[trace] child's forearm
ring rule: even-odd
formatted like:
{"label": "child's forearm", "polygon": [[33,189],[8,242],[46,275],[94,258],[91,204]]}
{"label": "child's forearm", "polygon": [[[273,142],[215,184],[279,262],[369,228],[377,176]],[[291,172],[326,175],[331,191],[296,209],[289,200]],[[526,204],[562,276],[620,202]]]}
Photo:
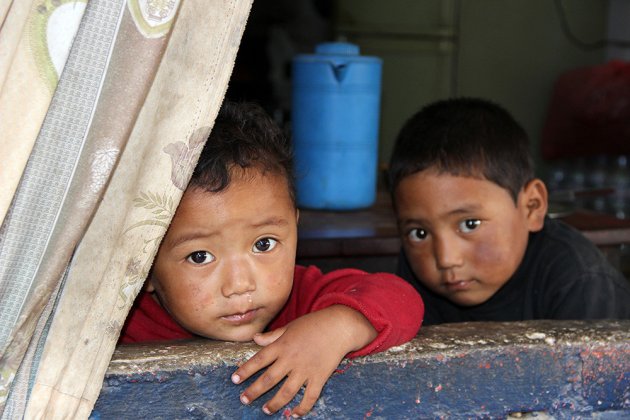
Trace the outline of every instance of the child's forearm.
{"label": "child's forearm", "polygon": [[321,326],[326,329],[334,329],[336,337],[341,340],[347,353],[356,351],[364,347],[370,343],[377,337],[378,333],[367,318],[363,314],[356,310],[344,305],[333,305],[321,310],[321,312],[326,312],[330,324]]}

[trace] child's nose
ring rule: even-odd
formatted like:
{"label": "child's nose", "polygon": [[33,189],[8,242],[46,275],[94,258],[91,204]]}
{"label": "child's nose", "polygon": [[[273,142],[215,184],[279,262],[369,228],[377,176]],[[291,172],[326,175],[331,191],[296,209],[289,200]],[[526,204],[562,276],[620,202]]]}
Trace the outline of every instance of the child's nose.
{"label": "child's nose", "polygon": [[455,238],[452,238],[448,237],[434,237],[434,251],[436,262],[438,269],[448,269],[463,265],[463,257],[460,246]]}
{"label": "child's nose", "polygon": [[231,261],[223,268],[225,268],[222,273],[222,285],[221,290],[223,295],[227,297],[249,293],[255,290],[254,270],[251,269],[246,262],[240,261]]}

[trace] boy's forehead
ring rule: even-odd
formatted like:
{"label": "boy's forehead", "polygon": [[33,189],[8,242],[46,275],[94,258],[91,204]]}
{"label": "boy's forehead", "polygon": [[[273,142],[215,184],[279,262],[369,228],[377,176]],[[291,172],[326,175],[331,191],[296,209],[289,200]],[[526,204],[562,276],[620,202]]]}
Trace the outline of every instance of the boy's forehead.
{"label": "boy's forehead", "polygon": [[502,187],[487,179],[474,176],[456,175],[435,170],[418,172],[402,179],[394,193],[394,203],[398,213],[403,210],[421,210],[425,207],[447,213],[462,213],[477,210],[492,204],[496,199],[512,201],[509,192]]}
{"label": "boy's forehead", "polygon": [[187,189],[179,205],[166,235],[166,242],[173,246],[203,238],[221,238],[228,234],[236,234],[241,235],[249,231],[256,231],[270,229],[292,229],[297,223],[297,214],[288,193],[283,192],[281,184],[283,179],[276,177],[263,177],[261,178],[236,178],[232,180],[226,189],[216,192],[207,191],[201,187],[196,187]]}
{"label": "boy's forehead", "polygon": [[506,190],[509,194],[509,190],[504,186],[500,185],[495,181],[487,177],[482,163],[478,164],[470,164],[469,166],[453,167],[444,167],[436,164],[424,169],[407,174],[401,177],[394,191],[397,192],[398,186],[405,181],[407,182],[420,183],[425,182],[434,178],[442,179],[442,180],[451,178],[460,183],[466,183],[471,180],[478,181],[482,184],[491,185]]}
{"label": "boy's forehead", "polygon": [[285,209],[296,210],[290,193],[286,178],[281,175],[271,172],[265,172],[251,168],[241,168],[232,173],[229,182],[225,188],[219,191],[209,191],[200,186],[190,186],[185,192],[177,212],[198,214],[200,212],[206,212],[203,217],[212,218],[230,215],[234,216],[247,214],[247,209],[253,209],[254,215],[250,210],[249,217],[266,218],[265,213],[282,213]]}
{"label": "boy's forehead", "polygon": [[480,189],[486,187],[488,183],[500,187],[477,172],[455,172],[444,170],[433,166],[427,169],[409,174],[402,178],[398,184],[395,193],[412,194],[417,191],[421,191],[427,188],[429,189],[466,186],[467,189]]}

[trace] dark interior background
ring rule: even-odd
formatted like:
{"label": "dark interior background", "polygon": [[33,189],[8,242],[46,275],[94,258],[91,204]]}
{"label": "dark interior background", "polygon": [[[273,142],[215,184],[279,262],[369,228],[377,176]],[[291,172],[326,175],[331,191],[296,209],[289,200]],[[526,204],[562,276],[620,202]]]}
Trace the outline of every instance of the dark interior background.
{"label": "dark interior background", "polygon": [[[227,94],[227,98],[259,101],[290,136],[291,130],[291,60],[298,53],[313,53],[316,44],[325,41],[343,40],[358,44],[362,54],[380,57],[383,61],[378,158],[380,169],[386,168],[395,136],[406,119],[424,105],[434,100],[457,96],[477,96],[492,100],[506,107],[529,133],[538,176],[545,180],[551,192],[551,210],[577,207],[606,213],[626,220],[630,215],[630,20],[630,2],[622,0],[317,0],[254,0]],[[624,244],[621,254],[630,256],[630,250]]]}

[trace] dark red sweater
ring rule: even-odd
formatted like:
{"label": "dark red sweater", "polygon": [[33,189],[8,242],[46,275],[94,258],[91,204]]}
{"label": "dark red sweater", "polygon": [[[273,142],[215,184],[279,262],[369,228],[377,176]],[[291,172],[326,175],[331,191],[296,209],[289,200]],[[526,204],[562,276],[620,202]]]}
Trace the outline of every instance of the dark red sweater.
{"label": "dark red sweater", "polygon": [[[361,312],[371,323],[378,333],[377,337],[365,347],[348,355],[350,357],[362,356],[402,344],[415,337],[421,325],[424,312],[423,302],[418,293],[406,282],[392,274],[384,273],[369,274],[355,269],[341,269],[324,274],[316,267],[296,266],[292,291],[287,302],[282,310],[267,328],[268,331],[284,326],[300,316],[337,304],[342,304]],[[145,293],[141,296],[128,317],[119,342],[126,343],[149,341],[161,341],[191,338],[195,336],[180,327],[170,316],[149,294]]]}

